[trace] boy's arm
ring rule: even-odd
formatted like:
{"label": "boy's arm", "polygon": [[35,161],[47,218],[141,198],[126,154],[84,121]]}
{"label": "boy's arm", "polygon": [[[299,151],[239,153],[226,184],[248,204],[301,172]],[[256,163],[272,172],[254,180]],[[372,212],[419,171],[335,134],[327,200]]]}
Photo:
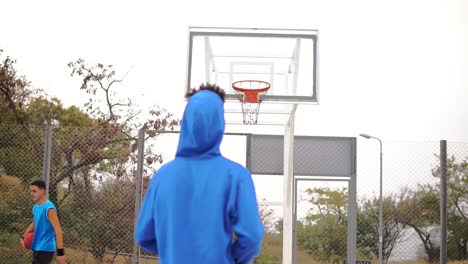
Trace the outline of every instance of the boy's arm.
{"label": "boy's arm", "polygon": [[48,210],[48,218],[55,231],[56,237],[56,241],[57,249],[63,249],[63,237],[62,230],[57,214],[55,210],[51,208],[51,209]]}
{"label": "boy's arm", "polygon": [[52,207],[48,211],[48,218],[51,224],[55,231],[56,240],[57,252],[57,259],[59,264],[65,263],[65,258],[63,250],[64,249],[63,242],[63,235],[62,230],[58,216],[56,212]]}
{"label": "boy's arm", "polygon": [[158,255],[156,234],[154,218],[154,213],[155,187],[155,183],[153,179],[147,192],[144,199],[135,228],[135,232],[134,236],[139,245],[147,251],[153,254]]}
{"label": "boy's arm", "polygon": [[34,219],[33,219],[31,224],[28,227],[24,233],[21,237],[21,240],[20,241],[22,246],[24,247],[24,242],[23,240],[27,233],[28,234],[30,232],[34,232],[35,228],[34,230]]}
{"label": "boy's arm", "polygon": [[259,213],[255,190],[250,174],[247,171],[245,176],[244,174],[238,185],[236,204],[236,211],[234,217],[233,216],[234,229],[237,239],[233,245],[232,252],[237,264],[251,263],[255,257],[259,255],[261,250],[261,246],[264,234],[264,228]]}

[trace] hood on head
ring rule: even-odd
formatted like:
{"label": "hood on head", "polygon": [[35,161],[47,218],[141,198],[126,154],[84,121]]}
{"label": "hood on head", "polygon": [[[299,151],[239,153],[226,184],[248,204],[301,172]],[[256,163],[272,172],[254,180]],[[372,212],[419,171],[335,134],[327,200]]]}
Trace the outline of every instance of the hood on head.
{"label": "hood on head", "polygon": [[223,137],[225,126],[223,101],[216,93],[208,90],[204,90],[196,93],[189,99],[185,109],[181,123],[181,129],[176,157],[211,156],[221,155],[219,148]]}

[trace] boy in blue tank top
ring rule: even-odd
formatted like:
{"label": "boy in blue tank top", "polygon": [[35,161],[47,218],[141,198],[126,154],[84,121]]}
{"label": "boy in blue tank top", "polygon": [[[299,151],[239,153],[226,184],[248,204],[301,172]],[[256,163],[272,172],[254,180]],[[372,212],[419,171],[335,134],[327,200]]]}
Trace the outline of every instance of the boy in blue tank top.
{"label": "boy in blue tank top", "polygon": [[[33,200],[36,203],[33,208],[33,214],[34,218],[33,221],[26,230],[23,237],[30,232],[34,232],[34,237],[31,248],[33,252],[33,257],[32,264],[48,264],[52,262],[55,251],[57,251],[57,264],[65,264],[65,254],[64,256],[62,229],[59,221],[56,208],[54,204],[48,200],[45,194],[46,185],[43,180],[36,180],[30,184],[30,193]],[[23,239],[20,241],[24,247]]]}

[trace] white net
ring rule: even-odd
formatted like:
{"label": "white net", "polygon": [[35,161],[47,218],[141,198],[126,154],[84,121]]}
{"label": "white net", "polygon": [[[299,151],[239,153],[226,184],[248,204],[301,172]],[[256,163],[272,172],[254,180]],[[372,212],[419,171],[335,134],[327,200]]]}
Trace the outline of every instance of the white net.
{"label": "white net", "polygon": [[236,94],[239,96],[239,99],[242,103],[243,123],[246,125],[256,125],[257,123],[261,102],[268,91],[270,84],[262,81],[241,81],[234,83]]}
{"label": "white net", "polygon": [[246,125],[256,125],[257,123],[260,106],[261,103],[252,103],[242,102],[243,122]]}

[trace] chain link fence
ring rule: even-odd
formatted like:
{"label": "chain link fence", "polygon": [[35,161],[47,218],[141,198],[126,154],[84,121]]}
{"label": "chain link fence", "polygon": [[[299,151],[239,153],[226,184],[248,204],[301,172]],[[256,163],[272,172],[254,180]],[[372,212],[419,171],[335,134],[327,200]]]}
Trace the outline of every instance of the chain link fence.
{"label": "chain link fence", "polygon": [[33,179],[40,178],[43,173],[43,160],[45,133],[45,129],[26,126],[0,126],[0,191],[1,195],[0,204],[0,254],[2,263],[28,263],[31,259],[31,254],[20,246],[20,237],[32,220],[32,209],[33,203],[29,196],[29,182]]}
{"label": "chain link fence", "polygon": [[68,262],[75,263],[91,263],[95,261],[99,263],[131,263],[131,258],[133,246],[133,230],[135,214],[136,180],[141,178],[136,176],[135,149],[135,141],[117,129],[111,128],[53,128],[49,189],[49,199],[58,206],[64,232],[64,239],[68,249]]}
{"label": "chain link fence", "polygon": [[[362,155],[358,167],[358,205],[359,209],[358,220],[358,250],[362,257],[378,262],[379,252],[379,205],[383,206],[382,245],[382,258],[384,263],[424,263],[438,261],[432,258],[433,250],[426,249],[427,243],[417,232],[424,230],[428,232],[432,231],[434,226],[439,223],[439,196],[438,187],[439,181],[433,171],[440,165],[438,157],[440,151],[439,142],[383,142],[383,184],[382,202],[379,196],[378,188],[380,184],[379,157],[378,143],[364,140],[359,144],[368,151],[358,153]],[[431,221],[436,222],[428,222],[427,217],[432,217]],[[437,238],[434,234],[432,237],[435,241]],[[363,180],[368,179],[367,185]]]}
{"label": "chain link fence", "polygon": [[448,193],[447,197],[448,203],[448,223],[447,227],[448,231],[448,243],[447,252],[448,258],[463,261],[468,264],[468,143],[454,142],[449,142],[447,147],[448,151],[447,160],[447,183]]}
{"label": "chain link fence", "polygon": [[67,263],[132,263],[134,242],[133,237],[133,229],[136,215],[135,204],[137,181],[142,181],[142,174],[137,178],[136,170],[137,138],[112,127],[105,128],[93,127],[80,128],[70,127],[39,127],[1,126],[0,131],[0,187],[2,194],[2,201],[0,211],[0,249],[1,263],[31,263],[31,253],[20,246],[20,236],[32,220],[32,202],[29,196],[29,183],[36,179],[43,178],[47,181],[49,199],[56,205],[64,233],[64,241],[67,248]]}
{"label": "chain link fence", "polygon": [[[382,254],[384,263],[438,263],[440,258],[441,234],[440,201],[441,197],[440,186],[441,179],[440,142],[383,142],[383,197]],[[312,259],[301,261],[298,256],[297,263],[341,263],[346,256],[346,231],[348,190],[345,184],[324,181],[318,182],[299,182],[297,197],[298,218],[297,227],[297,256],[306,252]],[[358,260],[378,263],[379,249],[379,209],[380,203],[379,194],[380,176],[379,143],[361,140],[358,143],[357,182],[358,190],[357,255]],[[447,176],[448,185],[447,200],[447,258],[448,263],[468,263],[468,217],[468,143],[448,143]]]}
{"label": "chain link fence", "polygon": [[297,205],[296,240],[297,247],[295,252],[297,263],[342,263],[347,257],[347,246],[348,223],[347,219],[348,197],[348,183],[339,181],[328,182],[316,181],[308,181],[302,180],[297,182]]}
{"label": "chain link fence", "polygon": [[[139,207],[138,197],[142,196],[153,173],[166,161],[174,157],[179,134],[154,135],[149,130],[144,134],[145,144],[138,157],[138,130],[129,134],[112,128],[95,128],[51,127],[49,140],[44,127],[1,126],[0,131],[0,189],[2,196],[0,203],[0,263],[30,263],[31,253],[20,246],[19,237],[32,220],[32,202],[28,193],[29,183],[34,179],[48,177],[49,199],[57,205],[64,232],[68,263],[152,263],[158,263],[156,258],[142,251],[140,256],[133,239],[135,217]],[[423,263],[438,262],[440,255],[440,149],[439,142],[383,142],[383,258],[385,263]],[[298,181],[296,197],[297,201],[296,246],[295,255],[296,263],[343,263],[347,253],[348,183],[337,181]],[[357,236],[357,259],[378,263],[379,229],[379,168],[379,144],[360,138],[357,145],[357,195],[358,199]],[[449,142],[447,157],[448,190],[447,194],[448,230],[447,256],[450,263],[468,263],[468,143]],[[254,264],[271,264],[282,263],[283,177],[278,175],[253,175],[258,197],[260,212],[267,232],[261,255]],[[227,157],[245,166],[248,144],[244,135],[226,135],[221,150]],[[320,155],[311,150],[311,155]],[[139,159],[142,167],[138,170]]]}

